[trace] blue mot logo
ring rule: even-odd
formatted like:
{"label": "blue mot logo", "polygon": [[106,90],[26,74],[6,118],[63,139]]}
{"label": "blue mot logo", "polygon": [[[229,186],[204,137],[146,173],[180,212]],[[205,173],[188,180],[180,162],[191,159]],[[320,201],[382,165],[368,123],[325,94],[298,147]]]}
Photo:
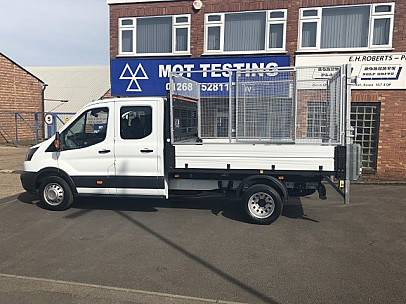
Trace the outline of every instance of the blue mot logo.
{"label": "blue mot logo", "polygon": [[[234,69],[271,69],[277,67],[286,67],[290,65],[290,56],[266,56],[244,57],[177,58],[159,59],[143,59],[139,58],[123,59],[117,59],[111,60],[111,91],[113,96],[165,96],[169,88],[169,72],[183,72],[183,76],[194,80],[200,83],[218,85],[229,81],[229,77],[228,73],[221,70]],[[191,73],[194,71],[202,71],[199,73]]]}

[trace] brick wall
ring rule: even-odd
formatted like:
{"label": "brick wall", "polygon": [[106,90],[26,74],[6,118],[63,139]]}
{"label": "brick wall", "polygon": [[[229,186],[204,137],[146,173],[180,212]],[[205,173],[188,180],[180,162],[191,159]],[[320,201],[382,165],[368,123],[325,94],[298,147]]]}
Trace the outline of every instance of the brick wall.
{"label": "brick wall", "polygon": [[[0,54],[0,124],[14,139],[16,134],[15,125],[15,116],[14,112],[19,112],[22,114],[17,119],[17,123],[18,137],[19,141],[30,141],[35,140],[35,134],[23,121],[22,116],[31,127],[35,126],[34,112],[39,112],[39,122],[42,122],[41,116],[42,106],[42,83],[36,78],[30,74],[25,70],[6,57]],[[6,143],[5,134],[0,135],[0,143]]]}
{"label": "brick wall", "polygon": [[381,110],[379,132],[377,170],[375,174],[366,176],[369,179],[402,180],[406,180],[406,91],[402,90],[385,90],[369,92],[363,91],[354,91],[352,95],[352,101],[357,102],[381,102]]}
{"label": "brick wall", "polygon": [[[110,5],[110,55],[112,59],[116,58],[118,53],[118,18],[129,17],[184,14],[191,14],[191,51],[192,57],[200,57],[204,50],[204,17],[205,13],[281,9],[288,9],[287,20],[287,33],[286,42],[287,54],[291,56],[291,64],[294,65],[294,58],[297,53],[299,18],[299,8],[322,6],[380,3],[394,2],[390,0],[306,0],[288,1],[280,0],[268,1],[260,0],[252,1],[231,0],[227,1],[217,0],[204,0],[202,9],[198,11],[193,10],[191,1],[152,2],[148,3]],[[352,95],[353,101],[362,102],[381,102],[381,110],[377,170],[376,174],[368,175],[369,179],[406,180],[406,90],[371,91],[367,90],[354,90]],[[393,52],[406,52],[406,36],[404,29],[406,25],[406,1],[396,1],[393,37]]]}
{"label": "brick wall", "polygon": [[[183,14],[191,14],[191,51],[192,57],[200,57],[204,49],[204,17],[205,13],[223,12],[244,11],[288,8],[288,22],[292,21],[297,23],[298,15],[298,2],[294,2],[281,0],[267,1],[244,1],[232,0],[228,1],[214,0],[204,1],[202,9],[196,12],[192,7],[192,1],[186,1],[161,2],[147,3],[143,3],[139,5],[130,4],[122,5],[110,5],[110,52],[111,58],[115,58],[118,53],[118,18],[130,17],[166,15]],[[294,30],[287,32],[287,47],[290,52],[296,50],[297,30],[297,25]]]}
{"label": "brick wall", "polygon": [[[292,65],[297,50],[297,46],[299,19],[299,8],[317,6],[342,5],[350,4],[377,3],[392,2],[389,0],[372,0],[368,1],[364,0],[313,0],[291,1],[278,0],[270,1],[263,0],[251,1],[231,0],[227,1],[217,0],[204,0],[202,10],[196,11],[192,8],[192,1],[183,1],[157,2],[134,4],[120,4],[110,5],[110,58],[116,58],[118,53],[118,18],[131,17],[168,15],[181,14],[191,14],[191,51],[192,57],[200,57],[204,50],[204,15],[207,13],[224,12],[245,11],[276,9],[288,9],[287,20],[287,34],[286,41],[287,53],[292,56]],[[393,40],[394,47],[396,51],[406,50],[406,35],[404,35],[402,30],[406,24],[406,1],[400,1],[396,3],[395,12],[395,22]]]}

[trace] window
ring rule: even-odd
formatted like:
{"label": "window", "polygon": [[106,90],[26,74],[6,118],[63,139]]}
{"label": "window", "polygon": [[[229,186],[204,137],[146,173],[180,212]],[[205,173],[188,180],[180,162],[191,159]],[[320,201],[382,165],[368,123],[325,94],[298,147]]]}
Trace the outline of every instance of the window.
{"label": "window", "polygon": [[108,108],[98,108],[96,109],[92,109],[85,112],[71,124],[68,128],[63,131],[61,135],[62,141],[62,150],[67,150],[83,148],[91,146],[101,142],[105,139],[106,135],[108,118]]}
{"label": "window", "polygon": [[379,133],[380,103],[357,103],[353,102],[351,106],[351,124],[355,131],[355,138],[354,142],[361,145],[362,155],[362,166],[364,169],[377,170],[377,157]]}
{"label": "window", "polygon": [[119,18],[119,55],[159,55],[182,54],[189,54],[190,50],[190,15],[176,15],[172,16],[143,17],[133,18]]}
{"label": "window", "polygon": [[130,106],[128,107],[122,107],[120,111],[120,135],[122,139],[141,139],[146,137],[152,133],[152,111],[151,107],[145,106]]}
{"label": "window", "polygon": [[287,10],[274,10],[270,11],[259,11],[231,13],[205,14],[205,53],[243,53],[278,52],[285,51],[286,31],[286,20]]}
{"label": "window", "polygon": [[392,39],[394,12],[394,3],[387,3],[383,4],[374,4],[330,7],[308,8],[300,10],[299,50],[335,50],[387,48],[392,46]]}

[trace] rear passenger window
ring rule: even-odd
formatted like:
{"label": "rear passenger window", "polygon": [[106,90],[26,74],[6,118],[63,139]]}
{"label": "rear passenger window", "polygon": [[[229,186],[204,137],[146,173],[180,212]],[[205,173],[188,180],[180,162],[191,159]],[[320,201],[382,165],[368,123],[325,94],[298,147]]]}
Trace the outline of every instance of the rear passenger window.
{"label": "rear passenger window", "polygon": [[127,107],[122,107],[120,111],[120,135],[122,139],[141,139],[146,137],[151,134],[152,130],[152,111],[151,107],[145,106],[131,106]]}

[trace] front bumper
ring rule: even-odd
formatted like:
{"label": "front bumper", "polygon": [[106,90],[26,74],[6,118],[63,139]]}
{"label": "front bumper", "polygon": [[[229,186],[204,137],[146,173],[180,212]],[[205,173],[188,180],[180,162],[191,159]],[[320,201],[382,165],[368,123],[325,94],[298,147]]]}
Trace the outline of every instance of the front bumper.
{"label": "front bumper", "polygon": [[20,174],[20,179],[23,187],[28,193],[32,194],[37,195],[37,191],[36,184],[37,173],[36,172],[32,172],[24,171]]}

